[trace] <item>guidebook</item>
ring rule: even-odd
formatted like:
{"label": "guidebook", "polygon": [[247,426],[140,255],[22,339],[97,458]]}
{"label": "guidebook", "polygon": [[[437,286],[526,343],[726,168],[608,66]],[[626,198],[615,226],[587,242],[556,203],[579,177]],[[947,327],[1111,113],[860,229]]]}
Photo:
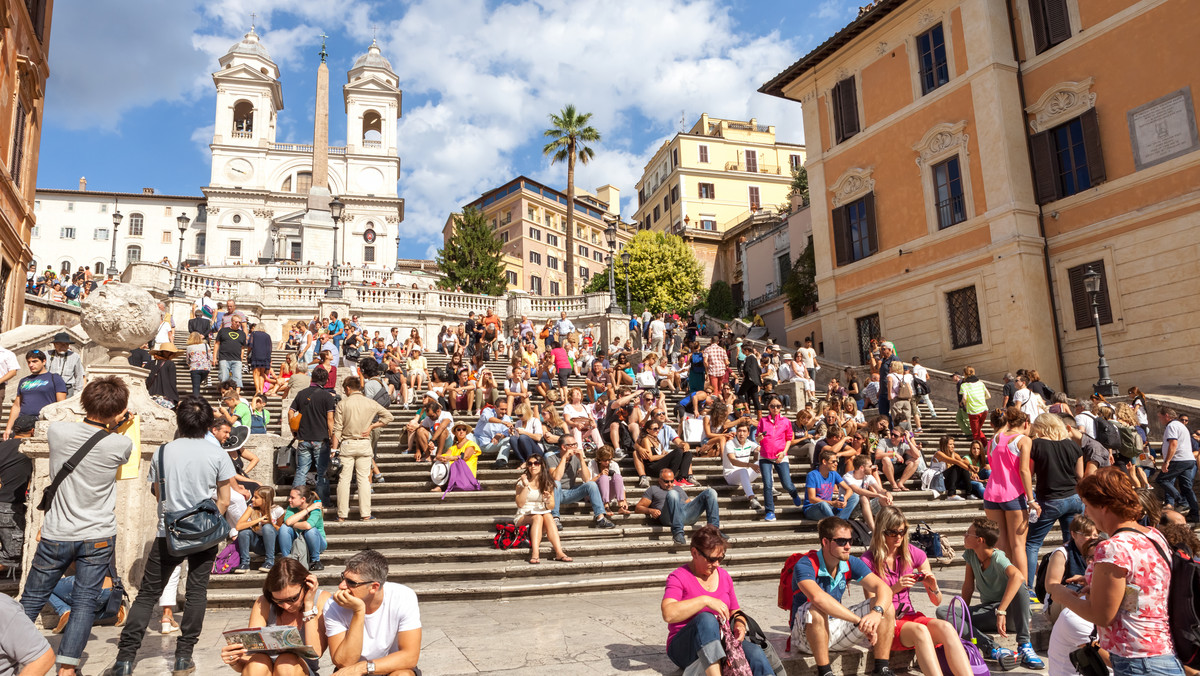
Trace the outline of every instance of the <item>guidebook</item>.
{"label": "guidebook", "polygon": [[241,644],[248,653],[269,653],[292,652],[304,657],[315,658],[318,654],[303,641],[298,628],[291,626],[266,626],[266,627],[238,629],[222,632],[227,644]]}

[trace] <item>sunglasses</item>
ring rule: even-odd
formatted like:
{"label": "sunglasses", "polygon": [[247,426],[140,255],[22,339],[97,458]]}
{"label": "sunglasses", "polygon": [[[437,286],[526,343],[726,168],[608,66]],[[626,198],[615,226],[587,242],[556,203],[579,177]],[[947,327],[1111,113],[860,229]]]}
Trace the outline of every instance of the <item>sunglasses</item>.
{"label": "sunglasses", "polygon": [[539,466],[542,464],[541,461],[537,460],[529,459],[531,460],[526,461],[527,466]]}
{"label": "sunglasses", "polygon": [[275,597],[272,593],[271,600],[277,605],[282,605],[294,603],[304,595],[305,591],[303,588],[296,594],[288,598],[281,598]]}
{"label": "sunglasses", "polygon": [[838,547],[847,547],[851,546],[852,542],[852,538],[831,538],[831,541],[835,543]]}
{"label": "sunglasses", "polygon": [[721,563],[725,558],[726,555],[723,553],[719,555],[713,556],[708,555],[701,551],[696,550],[708,563],[713,564]]}
{"label": "sunglasses", "polygon": [[344,573],[340,577],[341,582],[345,584],[350,588],[357,588],[364,585],[370,584],[374,581],[368,580],[357,581],[347,578]]}
{"label": "sunglasses", "polygon": [[907,533],[907,529],[895,529],[891,530],[885,530],[884,532],[885,536],[890,537],[903,537]]}

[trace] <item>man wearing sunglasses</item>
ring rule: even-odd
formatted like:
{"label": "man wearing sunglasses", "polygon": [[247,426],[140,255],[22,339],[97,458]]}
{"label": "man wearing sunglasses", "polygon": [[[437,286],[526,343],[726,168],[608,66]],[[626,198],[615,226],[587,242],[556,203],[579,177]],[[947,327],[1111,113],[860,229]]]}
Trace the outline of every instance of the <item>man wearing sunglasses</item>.
{"label": "man wearing sunglasses", "polygon": [[602,529],[615,528],[615,524],[605,515],[605,505],[600,493],[598,484],[593,479],[590,469],[581,449],[574,437],[565,435],[561,437],[559,453],[545,453],[546,469],[550,471],[555,484],[554,506],[552,512],[556,527],[561,532],[560,508],[565,503],[587,502],[591,506],[595,520],[594,527]]}
{"label": "man wearing sunglasses", "polygon": [[[792,570],[791,643],[794,650],[813,655],[819,676],[830,676],[832,672],[829,653],[844,651],[856,646],[874,649],[874,676],[895,676],[889,665],[895,619],[891,588],[858,557],[850,555],[852,532],[850,524],[839,517],[827,517],[818,523],[821,547],[800,557]],[[846,607],[842,601],[850,581],[858,581],[868,598],[852,607]]]}
{"label": "man wearing sunglasses", "polygon": [[675,484],[675,473],[670,469],[665,468],[660,471],[656,484],[648,488],[634,510],[637,514],[645,514],[661,524],[670,526],[674,543],[678,545],[687,545],[688,541],[684,534],[684,528],[698,520],[701,514],[705,515],[708,524],[719,527],[720,523],[716,492],[711,488],[706,488],[695,497],[689,499],[683,489]]}
{"label": "man wearing sunglasses", "polygon": [[419,609],[416,595],[409,587],[388,581],[388,564],[386,558],[377,551],[366,549],[351,557],[347,562],[332,603],[326,607],[325,619],[330,655],[338,674],[387,674],[393,676],[408,676],[416,674],[422,635]]}

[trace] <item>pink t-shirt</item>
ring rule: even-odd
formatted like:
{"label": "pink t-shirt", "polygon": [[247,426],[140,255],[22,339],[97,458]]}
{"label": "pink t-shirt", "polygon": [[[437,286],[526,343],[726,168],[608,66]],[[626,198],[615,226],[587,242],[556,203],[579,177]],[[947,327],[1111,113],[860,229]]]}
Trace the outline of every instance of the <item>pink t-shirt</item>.
{"label": "pink t-shirt", "polygon": [[571,366],[568,353],[563,347],[556,347],[551,350],[551,353],[554,359],[555,367],[557,369],[571,368]]}
{"label": "pink t-shirt", "polygon": [[[878,576],[890,586],[895,585],[901,576],[908,574],[920,568],[927,560],[926,553],[910,543],[909,548],[909,554],[912,561],[912,566],[902,570],[898,569],[889,572],[885,575],[881,573],[880,566],[877,566],[870,551],[865,552],[860,558]],[[897,618],[916,612],[911,600],[910,589],[905,589],[893,595],[893,600]],[[912,589],[924,589],[915,584]]]}
{"label": "pink t-shirt", "polygon": [[781,415],[777,416],[768,415],[762,417],[757,425],[758,435],[757,441],[760,445],[761,457],[768,460],[774,460],[783,456],[787,442],[794,438],[791,422],[787,417]]}
{"label": "pink t-shirt", "polygon": [[[716,590],[712,592],[705,590],[689,566],[685,565],[673,571],[668,577],[663,598],[675,600],[686,600],[702,596],[710,596],[724,602],[731,613],[740,608],[730,575],[723,567],[718,569],[718,585]],[[680,622],[668,624],[667,647],[679,630],[683,628],[691,618]],[[709,608],[705,608],[700,612],[716,613]]]}
{"label": "pink t-shirt", "polygon": [[1095,563],[1108,563],[1126,570],[1126,585],[1138,586],[1140,590],[1132,606],[1126,604],[1134,601],[1128,592],[1112,624],[1106,628],[1099,628],[1099,643],[1101,648],[1126,658],[1142,658],[1175,654],[1169,627],[1168,597],[1170,582],[1170,565],[1150,541],[1152,537],[1165,555],[1170,556],[1170,548],[1160,532],[1151,528],[1146,534],[1126,531],[1117,533],[1095,547],[1093,563],[1088,566],[1085,577],[1090,586]]}
{"label": "pink t-shirt", "polygon": [[1019,469],[1020,455],[1017,443],[1023,434],[996,434],[988,451],[988,460],[991,470],[985,489],[984,500],[1000,503],[1015,499],[1022,495],[1024,489]]}

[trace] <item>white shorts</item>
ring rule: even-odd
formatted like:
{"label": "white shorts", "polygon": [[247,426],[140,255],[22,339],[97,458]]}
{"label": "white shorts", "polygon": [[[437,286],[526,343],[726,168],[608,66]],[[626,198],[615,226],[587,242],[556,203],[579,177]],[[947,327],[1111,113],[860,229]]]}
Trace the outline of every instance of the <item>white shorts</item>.
{"label": "white shorts", "polygon": [[[855,624],[839,618],[829,617],[829,652],[843,652],[854,647],[871,648],[870,638],[862,633]],[[791,631],[791,645],[793,651],[808,654],[813,654],[805,631],[806,625],[812,621],[811,603],[804,603],[797,610],[796,615]],[[848,608],[851,612],[861,617],[871,610],[874,600],[868,599]],[[892,637],[885,637],[890,641]]]}

